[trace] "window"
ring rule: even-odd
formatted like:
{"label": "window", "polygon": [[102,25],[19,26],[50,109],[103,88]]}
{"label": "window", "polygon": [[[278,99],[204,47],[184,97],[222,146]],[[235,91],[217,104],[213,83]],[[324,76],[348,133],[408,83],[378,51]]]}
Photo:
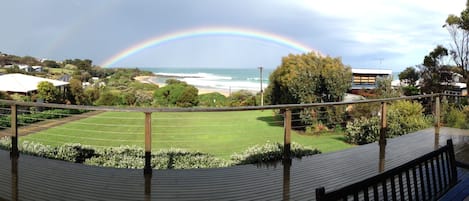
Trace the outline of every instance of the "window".
{"label": "window", "polygon": [[353,84],[360,85],[374,85],[376,82],[376,76],[370,75],[354,75],[353,78]]}

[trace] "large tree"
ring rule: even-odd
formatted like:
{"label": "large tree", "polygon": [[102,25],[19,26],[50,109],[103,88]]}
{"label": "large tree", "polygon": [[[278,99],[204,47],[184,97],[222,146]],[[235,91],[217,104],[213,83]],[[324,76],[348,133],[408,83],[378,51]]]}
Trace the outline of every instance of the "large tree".
{"label": "large tree", "polygon": [[[307,54],[295,55],[290,54],[282,59],[282,63],[270,76],[270,83],[266,91],[267,100],[272,104],[295,104],[310,103],[329,102],[342,101],[345,93],[351,86],[352,75],[350,67],[344,65],[340,58],[324,57],[312,52]],[[320,121],[327,124],[336,120],[333,119],[341,116],[341,109],[332,108],[332,111],[325,111],[325,108],[319,108],[320,111],[308,110],[301,111],[300,117],[304,125],[310,125]],[[325,114],[321,118],[315,114]]]}
{"label": "large tree", "polygon": [[271,104],[293,104],[304,103],[327,102],[341,101],[346,91],[350,88],[352,75],[350,68],[342,63],[340,58],[323,57],[315,53],[306,53],[308,54],[294,55],[290,54],[282,59],[282,63],[270,76],[270,83],[267,89],[269,98]]}
{"label": "large tree", "polygon": [[418,71],[413,67],[408,67],[398,75],[401,82],[404,82],[411,86],[415,86],[416,85],[416,81],[420,79],[420,75]]}
{"label": "large tree", "polygon": [[51,82],[43,81],[41,83],[40,81],[37,87],[37,94],[38,98],[40,98],[44,100],[44,102],[49,103],[57,103],[57,102],[59,98],[59,91]]}
{"label": "large tree", "polygon": [[468,80],[469,72],[469,12],[469,0],[466,4],[466,8],[461,12],[460,16],[455,15],[451,14],[447,17],[446,22],[443,26],[447,29],[450,35],[452,42],[450,46],[450,50],[449,54],[451,55],[453,60],[457,66],[461,69],[463,77],[465,78],[466,82],[469,87],[469,78]]}
{"label": "large tree", "polygon": [[424,58],[423,64],[420,68],[422,80],[421,87],[421,91],[424,93],[439,93],[443,92],[447,89],[441,86],[442,80],[441,74],[445,69],[443,62],[443,58],[448,55],[448,50],[439,44],[437,47]]}

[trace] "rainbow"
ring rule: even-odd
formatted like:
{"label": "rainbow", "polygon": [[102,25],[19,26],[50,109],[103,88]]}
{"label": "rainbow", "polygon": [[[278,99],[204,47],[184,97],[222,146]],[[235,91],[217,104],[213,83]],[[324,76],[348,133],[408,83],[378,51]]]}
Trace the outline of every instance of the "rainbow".
{"label": "rainbow", "polygon": [[111,66],[119,61],[124,59],[143,50],[152,46],[160,45],[166,43],[177,40],[197,37],[212,36],[216,35],[217,36],[233,36],[249,38],[276,44],[290,48],[294,49],[301,52],[309,52],[313,51],[321,55],[323,54],[306,45],[293,40],[283,36],[271,33],[265,32],[249,29],[242,28],[224,27],[206,27],[202,28],[196,28],[183,30],[163,35],[156,36],[131,46],[107,59],[100,66],[106,67]]}

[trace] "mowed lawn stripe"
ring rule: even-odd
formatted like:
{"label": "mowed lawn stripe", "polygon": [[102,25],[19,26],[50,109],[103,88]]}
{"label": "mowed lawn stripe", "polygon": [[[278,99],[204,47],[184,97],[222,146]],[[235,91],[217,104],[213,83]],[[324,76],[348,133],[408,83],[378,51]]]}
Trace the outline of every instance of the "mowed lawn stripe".
{"label": "mowed lawn stripe", "polygon": [[[256,144],[263,144],[267,142],[283,142],[283,127],[272,111],[244,111],[240,112],[166,112],[152,114],[152,150],[172,148],[180,148],[212,154],[219,157],[228,158],[235,152],[241,152]],[[27,140],[55,146],[68,142],[96,146],[109,146],[114,147],[124,145],[134,145],[144,147],[144,114],[133,112],[106,112],[88,118],[71,122],[20,138],[20,140]],[[343,149],[353,146],[343,142],[341,134],[326,134],[315,136],[304,136],[292,131],[292,140],[301,144],[319,149],[323,152],[329,152]]]}

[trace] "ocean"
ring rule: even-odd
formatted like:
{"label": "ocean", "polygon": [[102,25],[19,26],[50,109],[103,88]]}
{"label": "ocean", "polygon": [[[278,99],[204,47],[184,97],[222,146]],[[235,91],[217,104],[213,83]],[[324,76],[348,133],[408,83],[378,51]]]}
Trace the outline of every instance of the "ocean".
{"label": "ocean", "polygon": [[[253,91],[260,91],[260,70],[256,68],[186,68],[142,68],[142,70],[152,71],[157,76],[153,81],[164,84],[167,79],[177,79],[186,82],[199,88],[201,88],[228,91],[246,90]],[[269,76],[275,69],[266,69],[264,68],[262,72],[262,88],[265,89],[269,83]],[[393,80],[398,79],[398,72],[393,72]]]}
{"label": "ocean", "polygon": [[[141,68],[144,70],[152,71],[156,76],[153,81],[159,83],[163,83],[168,79],[178,79],[196,87],[208,89],[223,90],[227,91],[230,90],[235,91],[239,90],[260,91],[260,70],[257,68],[184,68]],[[269,77],[274,69],[267,69],[263,68],[262,73],[262,88],[265,89],[269,83]]]}

